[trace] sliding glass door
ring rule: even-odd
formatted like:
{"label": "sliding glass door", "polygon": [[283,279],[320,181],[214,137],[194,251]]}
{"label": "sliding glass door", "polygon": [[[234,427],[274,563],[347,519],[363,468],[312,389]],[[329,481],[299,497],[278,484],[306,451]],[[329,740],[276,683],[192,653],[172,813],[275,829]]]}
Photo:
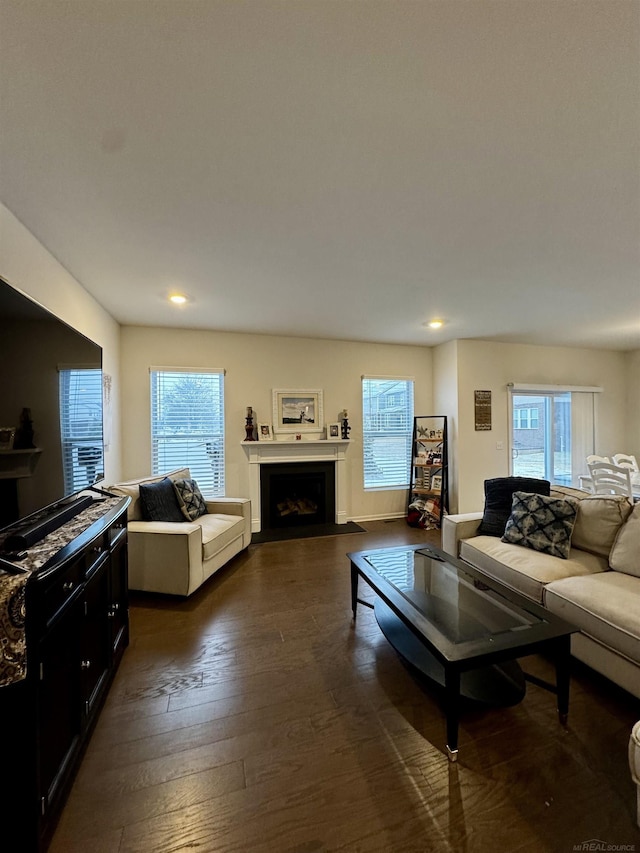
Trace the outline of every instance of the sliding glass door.
{"label": "sliding glass door", "polygon": [[514,393],[512,397],[512,465],[513,475],[542,478],[558,484],[572,485],[572,409],[570,392],[550,393],[533,393]]}

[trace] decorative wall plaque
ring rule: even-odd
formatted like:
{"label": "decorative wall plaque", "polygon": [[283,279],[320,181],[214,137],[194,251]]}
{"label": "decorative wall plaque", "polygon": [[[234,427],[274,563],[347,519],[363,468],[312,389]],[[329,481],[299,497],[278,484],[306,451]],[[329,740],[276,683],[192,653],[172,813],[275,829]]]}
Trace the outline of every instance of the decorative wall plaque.
{"label": "decorative wall plaque", "polygon": [[475,417],[475,431],[486,431],[492,429],[491,400],[491,391],[487,390],[474,390]]}

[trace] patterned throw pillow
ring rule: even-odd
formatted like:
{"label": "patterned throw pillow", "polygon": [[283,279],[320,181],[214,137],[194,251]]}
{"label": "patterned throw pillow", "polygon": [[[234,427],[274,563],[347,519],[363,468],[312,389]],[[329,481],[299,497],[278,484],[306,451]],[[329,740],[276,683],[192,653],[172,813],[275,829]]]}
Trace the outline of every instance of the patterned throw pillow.
{"label": "patterned throw pillow", "polygon": [[558,498],[517,491],[513,494],[512,511],[506,525],[502,541],[523,546],[544,553],[565,559],[569,556],[572,534],[577,514],[578,501],[572,498]]}
{"label": "patterned throw pillow", "polygon": [[191,479],[178,479],[173,482],[173,484],[178,501],[183,514],[188,520],[192,521],[207,513],[205,501],[195,480]]}

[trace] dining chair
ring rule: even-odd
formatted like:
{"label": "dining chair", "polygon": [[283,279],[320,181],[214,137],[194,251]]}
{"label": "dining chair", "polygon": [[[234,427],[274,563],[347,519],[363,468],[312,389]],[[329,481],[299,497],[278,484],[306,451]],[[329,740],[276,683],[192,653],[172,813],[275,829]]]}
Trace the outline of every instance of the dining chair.
{"label": "dining chair", "polygon": [[634,455],[621,454],[615,454],[612,458],[612,460],[616,465],[630,468],[634,472],[638,472],[639,468],[638,463]]}
{"label": "dining chair", "polygon": [[587,475],[579,475],[578,478],[579,484],[579,488],[587,492],[594,493],[594,488],[593,481],[591,477]]}
{"label": "dining chair", "polygon": [[[594,484],[590,477],[586,475],[582,475],[578,476],[580,488],[588,492],[593,493],[594,491]],[[610,457],[591,454],[586,457],[587,465],[600,462],[609,464],[611,461]]]}
{"label": "dining chair", "polygon": [[609,494],[622,495],[628,497],[633,503],[633,496],[631,480],[631,472],[630,468],[609,463],[596,462],[588,465],[590,478],[593,484],[593,490],[595,494]]}

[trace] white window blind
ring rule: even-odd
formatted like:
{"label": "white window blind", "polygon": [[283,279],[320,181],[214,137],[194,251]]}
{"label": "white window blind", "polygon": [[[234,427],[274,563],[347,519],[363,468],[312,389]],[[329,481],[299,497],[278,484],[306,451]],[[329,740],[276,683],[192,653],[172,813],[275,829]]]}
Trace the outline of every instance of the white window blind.
{"label": "white window blind", "polygon": [[224,370],[165,368],[151,368],[151,403],[152,471],[155,475],[187,466],[205,497],[223,496],[225,492],[224,427]]}
{"label": "white window blind", "polygon": [[101,368],[59,367],[59,391],[61,440],[65,494],[70,494],[90,486],[104,476],[103,451],[102,396],[102,373]]}
{"label": "white window blind", "polygon": [[386,377],[362,377],[363,406],[363,441],[364,489],[381,489],[404,488],[409,484],[411,458],[411,449],[414,409],[414,384],[413,379]]}

